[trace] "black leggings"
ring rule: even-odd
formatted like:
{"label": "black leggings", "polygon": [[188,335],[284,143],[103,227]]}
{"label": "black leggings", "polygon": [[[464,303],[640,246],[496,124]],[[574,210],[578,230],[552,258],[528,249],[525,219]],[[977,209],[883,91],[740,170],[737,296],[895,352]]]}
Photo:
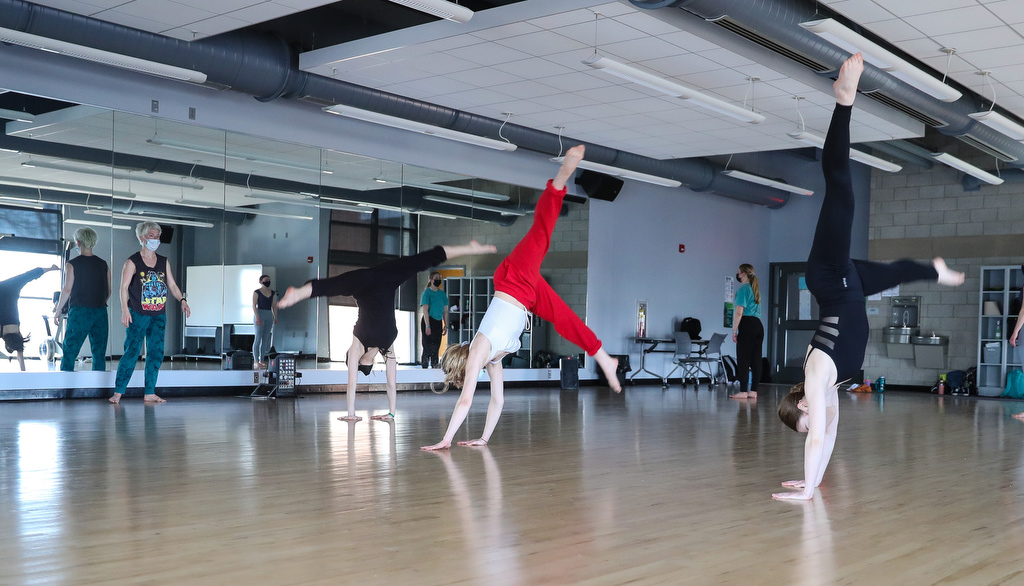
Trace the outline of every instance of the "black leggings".
{"label": "black leggings", "polygon": [[421,359],[421,365],[425,368],[439,367],[439,351],[442,340],[442,333],[444,326],[444,321],[427,316],[431,330],[431,335],[426,334],[426,326],[421,318],[420,322],[422,337],[422,343],[423,349]]}
{"label": "black leggings", "polygon": [[748,392],[747,376],[748,370],[752,376],[749,391],[757,392],[762,372],[762,348],[764,337],[764,330],[763,325],[759,318],[744,315],[741,319],[738,327],[736,353],[737,357],[737,374],[740,386],[740,392]]}
{"label": "black leggings", "polygon": [[826,188],[807,265],[806,284],[820,306],[821,320],[810,345],[827,354],[835,363],[840,381],[854,375],[862,365],[869,332],[863,298],[905,282],[938,279],[933,266],[905,260],[888,264],[850,259],[850,251],[855,203],[849,157],[850,134],[849,129],[852,107],[836,104],[822,152],[822,166]]}

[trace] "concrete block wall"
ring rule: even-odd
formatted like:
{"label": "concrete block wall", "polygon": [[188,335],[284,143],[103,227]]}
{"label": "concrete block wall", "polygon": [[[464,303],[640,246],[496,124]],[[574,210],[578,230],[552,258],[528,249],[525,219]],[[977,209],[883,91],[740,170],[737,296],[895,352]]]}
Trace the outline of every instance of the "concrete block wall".
{"label": "concrete block wall", "polygon": [[[966,272],[967,279],[963,287],[951,288],[923,282],[903,285],[899,294],[921,296],[920,323],[922,333],[933,332],[951,337],[946,369],[917,369],[913,360],[889,358],[881,329],[888,325],[891,313],[891,298],[867,302],[871,332],[864,364],[865,377],[872,379],[885,375],[888,384],[932,385],[941,373],[977,365],[980,266],[990,265],[1017,265],[1024,259],[1024,206],[1016,204],[1024,191],[1024,185],[1007,182],[1000,186],[983,185],[979,191],[967,192],[962,188],[960,172],[937,163],[931,170],[906,165],[900,173],[892,174],[875,170],[872,176],[869,237],[869,255],[872,260],[884,261],[907,257],[926,262],[935,256],[942,256],[952,268]],[[994,169],[994,160],[972,148],[944,137],[928,137],[934,151],[943,150],[985,169]],[[871,315],[871,308],[878,308],[878,315]]]}
{"label": "concrete block wall", "polygon": [[[568,204],[568,215],[560,217],[553,233],[550,249],[541,268],[541,273],[553,288],[572,309],[586,321],[587,297],[587,267],[589,228],[589,202],[585,204]],[[450,243],[459,243],[474,239],[487,244],[495,244],[498,254],[479,257],[465,257],[454,260],[451,265],[466,265],[467,276],[490,276],[531,227],[533,215],[519,217],[512,226],[506,227],[495,224],[469,220],[451,220],[423,217],[420,224],[420,239],[421,247]],[[558,355],[577,355],[580,349],[557,334],[549,323],[543,322],[544,331],[540,339],[547,339],[547,347],[534,350],[546,349]],[[428,275],[424,273],[418,277],[419,288],[425,287]]]}

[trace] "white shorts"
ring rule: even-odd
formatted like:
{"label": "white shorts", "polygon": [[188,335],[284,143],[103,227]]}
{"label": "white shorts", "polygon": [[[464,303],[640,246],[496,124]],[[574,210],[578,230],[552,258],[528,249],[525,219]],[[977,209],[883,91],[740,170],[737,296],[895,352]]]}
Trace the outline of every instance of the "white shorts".
{"label": "white shorts", "polygon": [[487,338],[491,347],[489,362],[496,363],[495,358],[498,354],[505,353],[513,354],[518,351],[521,346],[520,338],[527,324],[528,312],[511,303],[498,298],[493,298],[481,321],[478,332]]}

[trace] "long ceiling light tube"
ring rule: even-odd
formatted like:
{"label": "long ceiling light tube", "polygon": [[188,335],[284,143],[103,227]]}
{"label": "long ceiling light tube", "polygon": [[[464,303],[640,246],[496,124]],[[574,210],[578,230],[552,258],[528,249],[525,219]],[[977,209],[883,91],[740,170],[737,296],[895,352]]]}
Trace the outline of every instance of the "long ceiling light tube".
{"label": "long ceiling light tube", "polygon": [[307,216],[296,214],[290,214],[253,209],[245,207],[229,206],[225,206],[225,211],[262,216],[272,217],[284,219],[313,220],[313,216]]}
{"label": "long ceiling light tube", "polygon": [[973,176],[989,184],[995,185],[999,185],[1003,183],[1004,179],[981,169],[949,154],[944,152],[931,153],[932,157],[948,166]]}
{"label": "long ceiling light tube", "polygon": [[517,149],[517,145],[505,140],[497,140],[466,133],[455,131],[442,127],[425,124],[406,119],[339,104],[337,105],[324,107],[323,111],[333,114],[391,127],[415,132],[492,149],[512,152]]}
{"label": "long ceiling light tube", "polygon": [[368,214],[373,211],[365,207],[354,204],[335,203],[324,201],[323,200],[319,203],[318,207],[322,209],[331,210],[357,212],[357,213]]}
{"label": "long ceiling light tube", "polygon": [[96,222],[85,220],[69,219],[65,219],[64,224],[83,225],[93,227],[107,227],[119,230],[133,230],[132,226],[121,225],[110,222]]}
{"label": "long ceiling light tube", "polygon": [[[902,170],[902,166],[869,154],[851,147],[850,152],[850,158],[867,165],[889,172],[898,172]],[[819,148],[823,148],[825,139],[819,135],[806,131],[798,131],[788,133],[789,136],[797,140]]]}
{"label": "long ceiling light tube", "polygon": [[34,123],[35,119],[35,116],[26,112],[1,108],[0,109],[0,119],[6,119],[26,123]]}
{"label": "long ceiling light tube", "polygon": [[[612,166],[588,161],[584,159],[578,165],[579,168],[590,170],[622,178],[625,178],[666,187],[680,187],[682,183],[676,180],[657,176]],[[564,157],[553,157],[549,160],[560,164],[564,161]]]}
{"label": "long ceiling light tube", "polygon": [[137,195],[128,191],[113,190],[82,185],[70,184],[3,176],[0,176],[0,185],[6,185],[49,190],[73,193],[81,193],[97,195],[109,196],[121,199],[134,199]]}
{"label": "long ceiling light tube", "polygon": [[157,177],[149,177],[147,173],[142,175],[129,172],[119,171],[108,168],[95,168],[83,167],[56,162],[33,160],[21,163],[23,167],[40,168],[96,175],[122,180],[133,181],[191,189],[202,190],[204,186],[196,182],[187,182],[182,180],[164,179]]}
{"label": "long ceiling light tube", "polygon": [[848,28],[834,19],[827,18],[799,23],[801,27],[817,35],[823,39],[851,54],[861,52],[867,62],[912,86],[942,101],[949,102],[955,101],[961,97],[962,93],[909,63],[888,50]]}
{"label": "long ceiling light tube", "polygon": [[211,228],[215,225],[213,223],[173,218],[152,216],[147,214],[131,214],[115,212],[112,213],[107,210],[94,210],[88,209],[83,212],[85,214],[107,217],[120,220],[143,221],[152,221],[161,224],[179,225],[206,228]]}
{"label": "long ceiling light tube", "polygon": [[205,83],[208,77],[201,72],[84,46],[6,28],[0,28],[0,42],[12,44],[43,51],[67,56],[156,76],[200,84]]}
{"label": "long ceiling light tube", "polygon": [[484,204],[475,203],[471,201],[461,200],[433,195],[424,195],[423,199],[429,201],[470,208],[499,213],[503,215],[525,216],[528,211],[500,207]]}
{"label": "long ceiling light tube", "polygon": [[291,162],[275,159],[254,153],[233,150],[229,148],[219,150],[212,147],[206,147],[181,141],[156,136],[146,140],[147,143],[156,146],[205,154],[250,162],[254,162],[298,170],[305,170],[333,174],[333,171],[324,167],[296,162]]}
{"label": "long ceiling light tube", "polygon": [[499,194],[439,184],[428,184],[404,183],[405,186],[428,190],[439,191],[459,195],[494,201],[509,201],[510,195]]}
{"label": "long ceiling light tube", "polygon": [[979,112],[968,114],[969,117],[980,122],[1001,133],[1017,141],[1024,141],[1024,126],[992,110]]}
{"label": "long ceiling light tube", "polygon": [[737,179],[775,188],[800,195],[811,196],[814,192],[811,190],[770,179],[757,175],[734,170],[724,170],[721,174]]}
{"label": "long ceiling light tube", "polygon": [[701,106],[742,121],[754,124],[764,121],[765,116],[707,95],[688,87],[641,70],[633,66],[622,63],[596,53],[582,62],[593,68],[679,99],[690,100]]}
{"label": "long ceiling light tube", "polygon": [[316,197],[306,196],[291,197],[286,195],[280,195],[258,192],[252,192],[243,195],[246,198],[258,199],[272,202],[290,204],[302,206],[315,207],[319,206],[320,202]]}
{"label": "long ceiling light tube", "polygon": [[471,10],[455,3],[444,0],[390,0],[391,2],[405,6],[437,17],[455,22],[466,23],[472,18],[475,13]]}

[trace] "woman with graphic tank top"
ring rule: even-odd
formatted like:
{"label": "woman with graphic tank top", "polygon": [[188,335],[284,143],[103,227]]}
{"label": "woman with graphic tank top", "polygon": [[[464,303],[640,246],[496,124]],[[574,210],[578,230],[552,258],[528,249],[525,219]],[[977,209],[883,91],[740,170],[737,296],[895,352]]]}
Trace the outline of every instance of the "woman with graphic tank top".
{"label": "woman with graphic tank top", "polygon": [[145,384],[144,401],[161,403],[166,401],[155,394],[156,382],[164,354],[164,343],[166,322],[165,305],[169,293],[180,302],[187,318],[191,313],[183,293],[179,289],[173,277],[166,257],[155,254],[160,242],[161,227],[153,222],[141,222],[135,228],[142,249],[128,258],[122,269],[120,299],[123,326],[127,328],[124,351],[117,370],[114,393],[109,401],[116,404],[125,392],[139,356],[144,339],[146,343]]}

